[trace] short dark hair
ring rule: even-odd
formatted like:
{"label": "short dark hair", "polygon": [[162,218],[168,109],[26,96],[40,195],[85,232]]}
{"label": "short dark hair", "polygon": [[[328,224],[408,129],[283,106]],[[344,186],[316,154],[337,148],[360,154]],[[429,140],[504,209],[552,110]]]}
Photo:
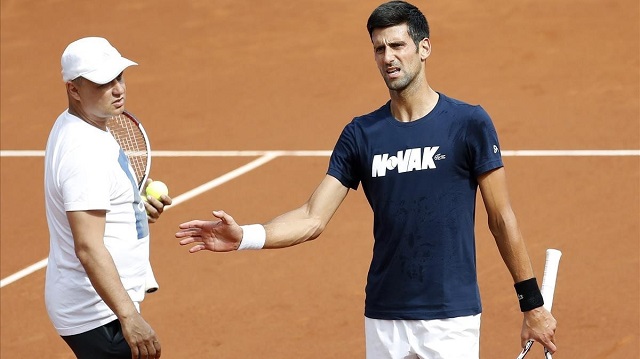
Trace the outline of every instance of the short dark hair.
{"label": "short dark hair", "polygon": [[367,22],[367,27],[370,37],[375,29],[385,28],[402,24],[407,24],[409,35],[413,40],[417,46],[424,38],[429,38],[429,26],[426,18],[420,10],[415,6],[404,1],[389,1],[377,7],[370,16]]}

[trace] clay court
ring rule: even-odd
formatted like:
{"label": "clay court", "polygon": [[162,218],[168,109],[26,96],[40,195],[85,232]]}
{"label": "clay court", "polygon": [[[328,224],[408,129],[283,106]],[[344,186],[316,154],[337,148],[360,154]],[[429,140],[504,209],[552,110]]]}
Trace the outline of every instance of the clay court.
{"label": "clay court", "polygon": [[[240,0],[93,2],[1,0],[1,214],[1,358],[74,358],[50,323],[44,307],[44,270],[41,266],[7,284],[7,278],[47,258],[49,243],[43,200],[43,150],[54,119],[68,106],[60,73],[60,55],[68,43],[84,36],[103,36],[139,66],[127,70],[127,108],[141,119],[149,134],[154,154],[151,177],[168,183],[174,203],[152,227],[151,258],[161,289],[144,300],[141,311],[162,340],[163,358],[364,358],[363,308],[365,279],[372,248],[372,214],[361,190],[351,192],[319,240],[279,251],[189,254],[174,237],[178,224],[194,218],[209,219],[213,209],[224,209],[242,223],[263,222],[304,202],[325,174],[329,154],[343,126],[355,116],[370,112],[388,100],[388,93],[377,71],[365,21],[379,1],[364,0],[244,1]],[[546,247],[563,250],[553,311],[559,322],[556,359],[627,359],[639,357],[640,317],[640,175],[639,4],[636,0],[584,1],[459,1],[415,1],[430,21],[433,51],[427,66],[431,87],[452,97],[482,105],[492,117],[501,139],[512,200],[538,276],[542,277]],[[478,200],[477,235],[479,279],[484,308],[481,341],[481,358],[515,358],[519,352],[520,313],[510,278],[488,230],[482,202]],[[528,357],[542,358],[542,349],[538,345]]]}

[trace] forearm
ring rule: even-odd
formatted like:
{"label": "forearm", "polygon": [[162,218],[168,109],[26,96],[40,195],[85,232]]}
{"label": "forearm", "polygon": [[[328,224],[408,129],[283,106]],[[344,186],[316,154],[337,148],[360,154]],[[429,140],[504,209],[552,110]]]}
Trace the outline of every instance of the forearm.
{"label": "forearm", "polygon": [[510,273],[515,283],[534,277],[534,273],[525,243],[516,220],[515,216],[511,210],[506,213],[491,219],[490,220],[489,227],[493,235],[502,258]]}
{"label": "forearm", "polygon": [[285,248],[315,239],[321,234],[347,194],[349,189],[333,177],[326,175],[309,199],[300,207],[278,216],[263,224],[255,224],[239,225],[232,216],[221,210],[212,211],[215,221],[194,220],[179,224],[180,231],[175,234],[176,238],[180,238],[180,245],[194,244],[188,251],[195,253],[205,249],[215,252],[225,252],[237,250],[273,248]]}
{"label": "forearm", "polygon": [[348,192],[348,188],[344,187],[338,180],[333,177],[327,175],[313,193],[307,202],[300,207],[279,216],[264,224],[266,234],[266,238],[264,248],[282,248],[291,246],[315,239],[322,233],[344,199]]}
{"label": "forearm", "polygon": [[320,218],[312,216],[305,205],[295,210],[283,214],[264,224],[266,235],[266,239],[264,248],[281,248],[293,246],[316,238],[321,234],[325,226]]}
{"label": "forearm", "polygon": [[98,246],[92,248],[83,248],[77,251],[77,255],[87,274],[94,288],[98,294],[112,311],[122,320],[138,313],[131,299],[123,286],[114,262],[108,250],[103,245],[102,248]]}
{"label": "forearm", "polygon": [[125,318],[138,312],[123,285],[111,254],[104,245],[104,235],[106,220],[105,211],[80,211],[78,212],[68,212],[67,214],[74,239],[75,252],[87,275],[97,293],[119,318]]}

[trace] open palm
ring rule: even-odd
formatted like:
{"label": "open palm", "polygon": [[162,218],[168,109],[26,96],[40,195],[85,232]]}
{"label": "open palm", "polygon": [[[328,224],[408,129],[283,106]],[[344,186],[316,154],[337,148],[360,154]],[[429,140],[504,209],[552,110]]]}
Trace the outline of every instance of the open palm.
{"label": "open palm", "polygon": [[185,245],[194,244],[188,251],[192,253],[205,249],[215,252],[226,252],[236,250],[241,242],[242,236],[242,230],[232,217],[223,211],[213,211],[213,216],[218,219],[211,221],[195,220],[183,223],[179,225],[180,230],[175,235],[179,240],[180,245]]}

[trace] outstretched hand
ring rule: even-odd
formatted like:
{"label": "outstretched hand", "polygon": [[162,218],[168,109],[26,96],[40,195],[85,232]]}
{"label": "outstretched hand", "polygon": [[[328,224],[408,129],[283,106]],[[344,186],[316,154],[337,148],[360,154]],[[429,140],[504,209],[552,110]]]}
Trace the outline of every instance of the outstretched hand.
{"label": "outstretched hand", "polygon": [[179,239],[180,245],[196,244],[189,249],[190,254],[206,249],[215,252],[226,252],[236,250],[239,246],[242,239],[243,231],[231,216],[220,210],[211,212],[218,220],[211,221],[195,220],[183,223],[179,225],[180,230],[174,236]]}

